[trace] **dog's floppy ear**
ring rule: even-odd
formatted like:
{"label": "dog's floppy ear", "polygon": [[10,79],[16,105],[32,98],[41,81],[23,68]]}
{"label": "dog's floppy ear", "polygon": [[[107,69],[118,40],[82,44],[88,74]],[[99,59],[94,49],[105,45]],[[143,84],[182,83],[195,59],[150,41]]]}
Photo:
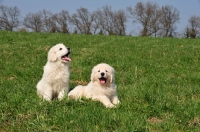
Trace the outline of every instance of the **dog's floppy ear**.
{"label": "dog's floppy ear", "polygon": [[113,78],[112,74],[111,73],[110,81],[112,84]]}
{"label": "dog's floppy ear", "polygon": [[93,83],[95,80],[94,69],[94,67],[91,72],[91,77],[90,78]]}
{"label": "dog's floppy ear", "polygon": [[95,79],[94,77],[94,73],[92,71],[91,76],[90,78],[93,83]]}
{"label": "dog's floppy ear", "polygon": [[57,57],[56,58],[56,53],[54,49],[55,48],[51,48],[49,52],[48,53],[48,61],[53,61],[51,62],[56,61]]}
{"label": "dog's floppy ear", "polygon": [[93,83],[94,80],[93,73],[92,75],[91,73],[91,78],[90,78]]}
{"label": "dog's floppy ear", "polygon": [[114,68],[112,68],[112,70],[110,80],[111,83],[114,82],[114,78],[115,80],[114,75]]}

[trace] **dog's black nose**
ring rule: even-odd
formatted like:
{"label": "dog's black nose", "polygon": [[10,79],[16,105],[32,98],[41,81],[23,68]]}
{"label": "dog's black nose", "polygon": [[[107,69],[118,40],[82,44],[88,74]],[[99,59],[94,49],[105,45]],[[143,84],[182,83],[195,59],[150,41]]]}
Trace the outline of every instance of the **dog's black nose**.
{"label": "dog's black nose", "polygon": [[104,76],[106,74],[103,72],[101,72],[101,76]]}
{"label": "dog's black nose", "polygon": [[68,49],[69,52],[70,50],[70,48],[66,48]]}

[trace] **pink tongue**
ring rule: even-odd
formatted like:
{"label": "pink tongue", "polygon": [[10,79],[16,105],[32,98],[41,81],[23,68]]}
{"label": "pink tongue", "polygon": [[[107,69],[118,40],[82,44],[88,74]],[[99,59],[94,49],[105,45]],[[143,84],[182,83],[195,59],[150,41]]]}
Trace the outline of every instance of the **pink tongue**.
{"label": "pink tongue", "polygon": [[65,57],[62,58],[62,59],[67,61],[71,61],[71,59],[70,58],[65,56]]}
{"label": "pink tongue", "polygon": [[103,84],[107,83],[106,82],[104,79],[100,79],[100,83]]}

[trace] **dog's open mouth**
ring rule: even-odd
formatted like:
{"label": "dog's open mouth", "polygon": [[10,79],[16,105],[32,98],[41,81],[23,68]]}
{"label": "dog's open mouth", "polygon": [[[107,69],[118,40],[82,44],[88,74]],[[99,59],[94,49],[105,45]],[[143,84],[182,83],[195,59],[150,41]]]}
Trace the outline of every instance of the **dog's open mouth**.
{"label": "dog's open mouth", "polygon": [[106,82],[106,78],[102,77],[100,79],[99,77],[100,84],[105,84]]}
{"label": "dog's open mouth", "polygon": [[61,57],[62,60],[67,61],[71,61],[71,59],[69,57],[70,52],[67,53],[67,54]]}

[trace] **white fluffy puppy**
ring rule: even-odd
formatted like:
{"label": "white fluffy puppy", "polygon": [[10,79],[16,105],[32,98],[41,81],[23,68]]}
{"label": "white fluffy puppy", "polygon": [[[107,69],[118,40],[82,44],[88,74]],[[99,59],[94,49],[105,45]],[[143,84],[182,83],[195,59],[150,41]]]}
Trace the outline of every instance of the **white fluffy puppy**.
{"label": "white fluffy puppy", "polygon": [[69,80],[70,74],[69,63],[71,60],[69,57],[70,52],[70,48],[68,48],[63,44],[61,43],[54,46],[49,50],[48,55],[47,62],[45,66],[44,65],[44,70],[42,78],[38,83],[37,86],[36,85],[38,95],[44,99],[45,100],[49,101],[55,98],[57,98],[60,100],[64,97],[65,93],[68,93],[69,85]]}
{"label": "white fluffy puppy", "polygon": [[116,93],[116,88],[114,74],[114,68],[109,65],[105,63],[101,63],[101,64],[96,65],[92,70],[90,83],[86,86],[82,86],[80,85],[76,87],[71,91],[69,92],[68,97],[69,98],[80,99],[81,97],[90,98],[93,100],[97,100],[101,102],[107,107],[111,108],[120,103],[120,102]]}

